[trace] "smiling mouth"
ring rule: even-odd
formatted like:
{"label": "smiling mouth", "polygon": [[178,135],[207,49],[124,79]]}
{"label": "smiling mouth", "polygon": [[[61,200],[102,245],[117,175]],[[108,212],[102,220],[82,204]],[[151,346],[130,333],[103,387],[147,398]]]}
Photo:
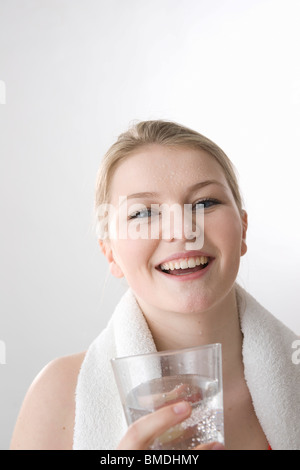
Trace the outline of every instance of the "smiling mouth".
{"label": "smiling mouth", "polygon": [[198,257],[184,258],[167,262],[162,264],[157,267],[157,269],[164,273],[172,275],[181,276],[189,274],[202,270],[206,268],[211,260],[208,256],[200,256]]}

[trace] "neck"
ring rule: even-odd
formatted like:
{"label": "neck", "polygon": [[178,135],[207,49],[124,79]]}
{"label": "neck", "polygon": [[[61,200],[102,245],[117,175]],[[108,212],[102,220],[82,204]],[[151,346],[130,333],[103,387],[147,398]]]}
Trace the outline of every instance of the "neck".
{"label": "neck", "polygon": [[164,312],[164,314],[155,315],[147,313],[147,308],[139,302],[143,311],[158,351],[186,348],[214,343],[222,343],[222,352],[223,374],[224,378],[234,377],[237,373],[241,373],[243,368],[242,353],[242,333],[240,327],[235,291],[234,287],[226,297],[210,309],[204,312],[189,314],[181,314],[177,312]]}

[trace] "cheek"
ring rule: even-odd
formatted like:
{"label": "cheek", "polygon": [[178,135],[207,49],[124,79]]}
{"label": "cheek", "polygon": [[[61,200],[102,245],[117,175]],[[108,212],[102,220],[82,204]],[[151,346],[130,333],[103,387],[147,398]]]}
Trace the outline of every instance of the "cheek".
{"label": "cheek", "polygon": [[152,245],[151,240],[119,240],[114,243],[114,258],[116,262],[122,270],[124,275],[128,281],[136,276],[137,272],[147,269],[149,264],[149,260],[154,249]]}
{"label": "cheek", "polygon": [[121,240],[123,241],[118,241],[116,254],[115,258],[122,271],[127,283],[139,298],[146,299],[149,303],[153,298],[153,294],[152,271],[154,267],[151,261],[151,257],[154,253],[157,241],[145,240]]}
{"label": "cheek", "polygon": [[242,225],[240,217],[234,210],[230,208],[219,213],[217,217],[213,218],[206,223],[206,232],[216,246],[220,251],[221,256],[225,258],[230,257],[234,261],[240,258],[242,237]]}

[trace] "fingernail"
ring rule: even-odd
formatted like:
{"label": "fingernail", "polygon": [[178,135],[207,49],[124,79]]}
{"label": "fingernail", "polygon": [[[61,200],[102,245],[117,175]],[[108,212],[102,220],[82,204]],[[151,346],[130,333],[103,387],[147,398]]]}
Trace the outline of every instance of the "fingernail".
{"label": "fingernail", "polygon": [[177,403],[173,408],[173,411],[177,414],[182,414],[187,412],[189,408],[189,407],[188,403],[184,402],[179,402],[181,403]]}

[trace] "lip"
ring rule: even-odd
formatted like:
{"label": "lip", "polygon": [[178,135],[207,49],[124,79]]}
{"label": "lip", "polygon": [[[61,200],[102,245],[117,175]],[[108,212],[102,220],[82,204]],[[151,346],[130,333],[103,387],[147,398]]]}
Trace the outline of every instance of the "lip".
{"label": "lip", "polygon": [[191,251],[188,251],[176,253],[163,260],[158,264],[154,267],[159,268],[160,264],[161,265],[170,261],[172,261],[178,259],[184,258],[186,259],[192,257],[199,257],[204,256],[208,258],[210,258],[210,263],[214,258],[210,255],[209,254],[199,250],[195,251],[189,250]]}
{"label": "lip", "polygon": [[[210,257],[210,261],[208,265],[204,268],[198,271],[189,274],[181,275],[171,275],[164,272],[158,268],[157,269],[158,272],[169,279],[173,280],[177,282],[184,282],[200,278],[204,276],[210,270],[212,263],[213,265],[214,258]],[[201,255],[204,256],[206,255]]]}

